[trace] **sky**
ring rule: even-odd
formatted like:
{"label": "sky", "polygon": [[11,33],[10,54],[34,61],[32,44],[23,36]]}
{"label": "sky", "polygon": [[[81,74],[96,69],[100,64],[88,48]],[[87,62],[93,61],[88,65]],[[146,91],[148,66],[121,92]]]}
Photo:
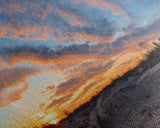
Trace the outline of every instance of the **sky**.
{"label": "sky", "polygon": [[154,47],[152,42],[157,42],[160,35],[160,4],[159,0],[73,0],[0,0],[0,127],[6,128],[39,127],[43,127],[43,125],[54,124],[65,118],[76,109],[83,104],[87,102],[115,79],[137,66],[141,60],[145,59],[145,54]]}

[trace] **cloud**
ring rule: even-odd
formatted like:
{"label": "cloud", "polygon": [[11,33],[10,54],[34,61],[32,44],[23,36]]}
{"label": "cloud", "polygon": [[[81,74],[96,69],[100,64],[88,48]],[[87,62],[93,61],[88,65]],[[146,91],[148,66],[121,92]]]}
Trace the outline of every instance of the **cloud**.
{"label": "cloud", "polygon": [[5,12],[7,14],[8,14],[9,17],[14,17],[14,14],[18,13],[21,14],[28,14],[28,12],[26,11],[31,10],[31,12],[29,12],[31,16],[35,16],[39,18],[44,19],[52,9],[54,7],[52,6],[51,5],[49,1],[48,2],[46,1],[47,2],[42,2],[42,4],[35,1],[36,2],[34,2],[30,0],[24,1],[16,0],[18,1],[12,0],[14,1],[8,0],[10,1],[1,0],[0,3],[1,1],[0,9],[0,13]]}
{"label": "cloud", "polygon": [[[40,108],[46,115],[55,112],[54,117],[56,114],[58,120],[65,117],[74,110],[99,92],[114,79],[123,74],[137,65],[136,59],[140,57],[143,59],[140,54],[148,45],[148,43],[159,36],[160,24],[159,20],[155,21],[154,23],[142,28],[136,28],[136,26],[130,18],[129,11],[132,13],[132,9],[128,9],[132,5],[126,1],[108,0],[48,0],[44,1],[18,0],[0,0],[0,38],[6,38],[0,40],[0,107],[3,107],[21,99],[22,95],[27,89],[29,85],[28,80],[30,77],[38,75],[38,73],[44,73],[39,77],[47,81],[44,85],[40,86],[39,91],[41,91],[42,98],[35,102],[40,103]],[[47,115],[46,118],[41,117],[40,123],[47,121]],[[39,68],[32,67],[33,65],[40,66],[40,70]],[[41,67],[46,70],[41,71]],[[139,25],[142,26],[143,22]],[[129,0],[128,2],[133,2]]]}
{"label": "cloud", "polygon": [[129,3],[131,3],[131,0],[125,0]]}
{"label": "cloud", "polygon": [[96,8],[106,10],[111,10],[113,15],[124,15],[125,18],[129,19],[129,17],[126,11],[118,5],[111,1],[103,0],[97,0],[99,1],[95,0],[72,0],[73,2],[77,4],[82,3],[86,3],[84,4],[91,8]]}
{"label": "cloud", "polygon": [[74,12],[71,11],[73,10],[67,10],[60,8],[61,9],[58,8],[56,9],[59,14],[65,19],[66,19],[67,22],[72,26],[84,26],[88,25],[85,21],[85,19],[81,16],[77,14]]}
{"label": "cloud", "polygon": [[146,2],[146,0],[140,0],[142,1],[137,1],[138,3],[145,7],[151,7],[152,5],[156,5],[160,2],[156,0],[155,1],[149,0]]}
{"label": "cloud", "polygon": [[[96,60],[100,59],[105,55],[107,60],[107,55],[112,54],[116,54],[116,50],[115,53],[113,53],[109,49],[109,45],[103,45],[103,44],[97,47],[98,46],[89,46],[89,44],[83,44],[81,45],[73,45],[65,47],[59,48],[60,49],[55,51],[51,49],[50,48],[43,45],[37,47],[24,45],[19,46],[15,47],[4,47],[0,49],[0,53],[3,58],[9,65],[14,66],[15,64],[22,63],[25,61],[38,63],[47,64],[54,64],[61,67],[62,63],[64,67],[75,64],[80,63],[84,61],[91,60]],[[74,60],[75,61],[70,61],[70,60]],[[102,53],[103,51],[103,55]]]}
{"label": "cloud", "polygon": [[16,68],[4,69],[0,70],[0,92],[2,92],[6,89],[9,88],[13,87],[11,88],[15,87],[20,86],[18,85],[26,81],[29,77],[34,75],[39,72],[38,69],[31,68],[27,68],[15,67]]}
{"label": "cloud", "polygon": [[8,2],[4,0],[1,0],[0,3],[1,3],[0,6],[0,14],[1,12],[5,12],[10,15],[12,14],[10,13],[19,12],[24,14],[25,12],[25,8],[18,2],[13,1],[15,2],[11,1],[13,2]]}
{"label": "cloud", "polygon": [[121,48],[123,47],[130,48],[134,46],[138,46],[138,44],[142,42],[146,43],[158,38],[159,37],[160,23],[160,19],[155,20],[152,24],[150,24],[144,28],[135,28],[133,32],[128,35],[123,36],[119,38],[111,44],[115,47],[119,47]]}
{"label": "cloud", "polygon": [[45,1],[47,2],[42,2],[42,4],[36,2],[30,1],[24,1],[24,4],[27,8],[27,10],[30,10],[31,16],[34,17],[34,16],[39,18],[43,20],[44,19],[46,18],[48,14],[52,11],[53,7],[50,2]]}
{"label": "cloud", "polygon": [[[134,32],[119,38],[115,41],[109,44],[107,43],[103,44],[90,45],[90,42],[86,42],[85,44],[75,44],[67,46],[62,47],[59,46],[54,50],[44,45],[34,46],[26,45],[22,45],[14,47],[6,46],[8,47],[3,47],[0,49],[0,53],[4,61],[5,61],[12,66],[19,63],[23,63],[25,61],[37,63],[48,64],[53,64],[62,69],[63,70],[68,67],[79,64],[85,61],[90,60],[94,61],[101,60],[101,58],[106,58],[107,60],[112,57],[118,54],[124,50],[127,49],[133,50],[137,48],[141,48],[138,44],[142,42],[146,43],[151,40],[158,38],[159,34],[159,19],[152,24],[150,25],[145,28],[138,28],[133,31]],[[108,21],[103,21],[99,22],[95,28],[78,28],[72,30],[73,33],[79,30],[79,33],[84,32],[86,34],[90,33],[96,37],[96,31],[99,35],[98,36],[108,35],[111,33],[105,32],[103,33],[101,28],[104,24],[108,24]],[[135,48],[133,49],[133,45]],[[70,60],[75,60],[73,61]]]}
{"label": "cloud", "polygon": [[57,90],[55,94],[55,96],[64,95],[65,95],[72,92],[76,91],[76,89],[77,89],[81,86],[83,79],[79,78],[73,78],[69,79],[69,80],[65,82],[60,84],[57,88]]}
{"label": "cloud", "polygon": [[[84,39],[86,41],[97,41],[98,43],[111,42],[114,40],[114,32],[115,30],[111,22],[107,21],[107,19],[103,19],[96,22],[94,26],[83,26],[84,23],[80,21],[75,21],[77,20],[74,16],[74,19],[70,21],[68,25],[64,25],[65,29],[58,28],[53,26],[49,26],[44,25],[36,27],[37,26],[33,27],[28,25],[25,27],[23,27],[19,25],[16,27],[7,26],[7,27],[0,26],[0,27],[3,31],[0,34],[1,38],[11,38],[15,39],[26,40],[26,41],[31,40],[35,41],[37,40],[48,41],[46,40],[58,41],[61,43],[77,42],[75,41]],[[79,26],[75,25],[78,24]],[[9,36],[8,34],[9,32]]]}
{"label": "cloud", "polygon": [[[86,83],[95,77],[100,76],[98,75],[105,73],[103,72],[107,72],[114,62],[115,61],[109,61],[111,62],[107,63],[104,65],[103,66],[99,64],[96,65],[95,63],[82,64],[82,65],[78,67],[79,72],[75,73],[74,71],[73,75],[75,76],[71,76],[69,77],[71,78],[57,86],[57,88],[55,90],[55,94],[50,97],[50,100],[52,100],[52,103],[47,106],[46,109],[47,110],[53,107],[57,104],[59,106],[61,106],[61,104],[65,104],[65,102],[69,101],[74,101],[78,99],[81,99],[82,94],[85,94],[86,90],[90,91],[92,87],[102,80],[98,79],[94,79],[94,81],[90,84],[85,85]],[[68,97],[69,98],[70,96],[70,100],[69,99],[67,100],[62,100],[60,99],[65,99],[63,97]],[[57,100],[56,96],[57,97],[62,97],[63,98],[61,98]],[[80,94],[78,95],[75,93],[79,93],[80,91]],[[68,95],[70,94],[72,95]],[[81,77],[82,76],[84,77]],[[83,87],[84,86],[86,87]]]}
{"label": "cloud", "polygon": [[[0,37],[3,38],[9,38],[27,40],[32,39],[32,36],[35,37],[39,38],[39,40],[47,40],[45,39],[49,37],[49,35],[43,34],[44,35],[42,38],[42,30],[45,34],[46,26],[46,25],[41,26],[43,27],[39,27],[40,23],[42,23],[42,22],[52,10],[53,6],[48,2],[42,2],[42,4],[38,3],[39,2],[27,1],[14,1],[16,0],[10,1],[6,1],[2,0],[0,6],[1,6],[0,13],[0,14],[4,15],[1,17],[6,17],[1,20],[0,21],[0,27],[2,31],[0,33]],[[48,27],[48,32],[50,32],[50,27]],[[34,41],[37,38],[33,38]],[[39,22],[39,23],[37,22],[38,20]]]}
{"label": "cloud", "polygon": [[[62,119],[66,117],[69,113],[73,112],[74,110],[84,103],[88,101],[95,95],[105,87],[114,79],[120,76],[133,68],[139,63],[135,61],[135,60],[140,57],[139,53],[141,52],[136,53],[133,51],[127,51],[127,50],[120,53],[109,61],[104,63],[105,59],[101,59],[104,61],[99,61],[98,65],[97,62],[88,62],[81,64],[82,65],[78,67],[78,70],[76,74],[74,71],[73,75],[71,75],[67,81],[61,84],[55,89],[54,88],[54,93],[49,93],[53,96],[49,97],[50,103],[43,106],[45,109],[46,107],[46,113],[50,113],[54,111],[58,113],[56,119]],[[70,94],[73,94],[64,101],[63,102],[63,97],[64,97]],[[128,62],[129,62],[129,60],[134,60],[133,63],[130,61],[131,63],[125,64],[123,63]],[[121,67],[120,68],[117,66],[121,65]],[[68,114],[67,115],[66,112],[65,113],[66,109]]]}
{"label": "cloud", "polygon": [[[145,41],[147,46],[151,40],[157,38],[159,32],[157,27],[155,26],[160,22],[156,21],[155,24],[150,25],[145,28],[138,28],[133,33],[124,36],[111,43],[111,45],[107,44],[107,45],[103,44],[94,46],[96,47],[91,47],[87,44],[81,45],[73,45],[69,47],[65,48],[64,48],[61,52],[62,57],[64,52],[66,56],[68,52],[68,54],[75,56],[74,55],[81,53],[85,54],[83,55],[88,55],[90,54],[96,58],[94,61],[90,61],[82,63],[75,68],[74,70],[70,71],[70,76],[68,80],[60,84],[56,89],[54,88],[55,94],[50,97],[51,103],[47,106],[49,107],[46,106],[47,111],[49,111],[49,109],[56,109],[62,110],[66,108],[62,108],[70,104],[80,103],[84,100],[85,96],[89,97],[90,93],[100,84],[101,85],[106,84],[106,82],[103,77],[108,73],[108,78],[110,73],[116,72],[114,73],[115,77],[119,77],[116,74],[122,73],[121,69],[125,69],[123,68],[126,67],[126,71],[130,70],[133,67],[138,64],[138,61],[136,61],[136,58],[144,59],[143,58],[142,54],[139,52],[145,50],[138,44],[142,41]],[[66,101],[62,103],[59,99],[68,95],[68,94],[72,94],[72,95],[69,100]],[[60,107],[59,105],[55,106],[57,99],[59,104],[60,101]],[[104,60],[105,56],[111,59]],[[153,30],[155,33],[155,35],[152,34]],[[111,57],[115,57],[114,59]]]}
{"label": "cloud", "polygon": [[64,103],[72,97],[72,93],[69,94],[59,99],[51,101],[53,102],[49,104],[46,108],[46,110],[49,109],[58,104],[59,105],[60,105]]}
{"label": "cloud", "polygon": [[[41,40],[45,41],[48,40],[57,41],[61,43],[70,43],[75,42],[78,40],[92,41],[103,42],[109,42],[113,41],[114,36],[115,28],[112,22],[110,22],[107,18],[103,19],[99,18],[93,20],[82,10],[78,7],[77,8],[73,8],[73,3],[69,2],[71,1],[66,2],[58,1],[48,2],[50,1],[43,2],[37,3],[39,2],[35,2],[28,0],[30,1],[22,1],[2,2],[1,6],[3,6],[2,11],[1,9],[0,14],[5,15],[2,17],[7,17],[2,20],[0,20],[0,26],[1,30],[3,30],[0,34],[1,39],[2,38],[8,38],[24,40],[34,40],[32,41]],[[16,4],[20,8],[18,9],[16,8]],[[8,7],[8,10],[5,8]]]}
{"label": "cloud", "polygon": [[2,68],[0,71],[0,108],[3,107],[4,107],[12,103],[13,102],[17,101],[21,99],[21,95],[27,90],[29,86],[28,79],[33,76],[40,72],[40,69],[33,67],[26,67],[20,66],[16,66],[12,68]]}
{"label": "cloud", "polygon": [[110,22],[106,19],[101,19],[94,22],[96,23],[92,26],[76,27],[74,27],[70,28],[69,32],[73,34],[73,38],[71,35],[71,40],[72,38],[75,39],[83,39],[83,38],[87,41],[97,41],[99,43],[103,42],[104,43],[108,42],[112,42],[114,38],[114,34],[115,28],[113,27],[113,23]]}
{"label": "cloud", "polygon": [[7,31],[5,27],[1,26],[0,27],[1,31],[0,32],[0,37],[6,37],[7,33]]}
{"label": "cloud", "polygon": [[8,105],[21,99],[23,97],[21,95],[28,89],[29,85],[29,83],[27,82],[25,83],[24,83],[22,87],[10,93],[5,93],[7,94],[3,93],[0,93],[0,108],[4,107]]}

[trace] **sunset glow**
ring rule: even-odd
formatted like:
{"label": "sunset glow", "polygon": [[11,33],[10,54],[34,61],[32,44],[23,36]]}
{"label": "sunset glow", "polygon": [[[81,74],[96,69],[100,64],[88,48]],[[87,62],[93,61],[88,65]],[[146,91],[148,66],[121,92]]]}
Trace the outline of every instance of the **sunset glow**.
{"label": "sunset glow", "polygon": [[56,124],[82,105],[90,100],[107,86],[115,79],[123,75],[128,71],[136,67],[149,51],[154,48],[153,42],[159,42],[160,32],[160,17],[159,13],[160,9],[159,2],[157,1],[145,3],[144,0],[126,0],[122,1],[116,0],[49,0],[42,1],[22,0],[0,0],[0,116],[0,127],[9,128],[23,128],[42,127],[51,124]]}

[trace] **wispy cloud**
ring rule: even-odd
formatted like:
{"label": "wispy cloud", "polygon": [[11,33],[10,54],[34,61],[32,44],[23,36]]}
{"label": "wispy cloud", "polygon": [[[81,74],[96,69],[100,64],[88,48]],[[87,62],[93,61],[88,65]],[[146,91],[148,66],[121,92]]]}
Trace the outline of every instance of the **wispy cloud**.
{"label": "wispy cloud", "polygon": [[[122,75],[129,70],[137,66],[139,60],[144,59],[143,53],[146,52],[146,48],[151,48],[152,41],[159,37],[160,19],[156,18],[147,18],[155,15],[158,11],[156,10],[152,11],[152,10],[156,3],[148,2],[151,6],[146,5],[146,8],[142,3],[146,1],[142,1],[124,0],[126,1],[110,0],[47,0],[43,1],[19,0],[0,0],[0,102],[0,107],[3,109],[11,109],[13,108],[4,106],[10,105],[14,102],[19,101],[18,104],[24,104],[24,99],[23,95],[33,94],[34,90],[36,93],[36,110],[41,111],[40,118],[35,118],[39,121],[34,120],[34,123],[44,124],[54,120],[60,120],[64,118],[82,104],[88,101],[110,83],[114,79]],[[28,94],[24,93],[27,89]],[[33,115],[32,111],[29,115]]]}
{"label": "wispy cloud", "polygon": [[[0,70],[0,102],[0,107],[3,107],[7,105],[20,99],[21,99],[21,95],[24,91],[25,92],[29,85],[28,81],[27,83],[28,78],[38,73],[39,72],[38,69],[31,68],[15,67],[16,68],[4,69]],[[21,88],[21,84],[23,85]]]}
{"label": "wispy cloud", "polygon": [[102,10],[111,10],[113,15],[124,15],[124,17],[128,19],[129,17],[126,11],[117,4],[112,1],[108,0],[98,0],[100,1],[92,0],[86,0],[88,1],[84,0],[72,0],[73,2],[77,4],[81,3],[85,3],[88,7],[101,9]]}
{"label": "wispy cloud", "polygon": [[27,80],[29,76],[31,76],[38,72],[38,70],[37,69],[21,68],[15,68],[11,69],[2,69],[0,72],[0,82],[1,80],[0,87],[1,91],[2,91],[7,88],[11,87],[15,87],[19,85],[21,83]]}
{"label": "wispy cloud", "polygon": [[8,105],[21,99],[23,97],[21,95],[28,89],[29,85],[30,84],[26,82],[26,83],[23,84],[23,86],[16,90],[9,93],[0,93],[0,108],[4,107]]}
{"label": "wispy cloud", "polygon": [[[102,19],[97,20],[94,22],[90,23],[90,19],[86,19],[85,13],[81,13],[81,11],[77,10],[76,11],[72,9],[67,7],[66,5],[56,1],[51,4],[49,1],[44,2],[43,4],[39,4],[31,1],[15,2],[14,1],[9,3],[7,2],[2,2],[3,7],[0,13],[4,12],[5,17],[7,18],[0,22],[0,27],[4,30],[0,34],[1,37],[5,38],[9,38],[25,40],[49,40],[58,41],[64,43],[71,42],[74,40],[79,40],[84,39],[87,41],[92,41],[103,42],[112,41],[114,37],[114,32],[115,28],[114,28],[112,23],[106,19]],[[16,7],[16,5],[20,6],[18,10]],[[65,4],[70,3],[69,7],[73,5],[69,2]],[[6,10],[6,8],[7,7],[10,9]]]}

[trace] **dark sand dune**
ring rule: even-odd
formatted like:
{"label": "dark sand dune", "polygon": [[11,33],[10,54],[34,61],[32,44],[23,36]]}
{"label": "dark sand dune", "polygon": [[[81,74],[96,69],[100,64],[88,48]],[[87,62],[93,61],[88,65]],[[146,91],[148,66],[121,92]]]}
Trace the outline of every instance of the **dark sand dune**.
{"label": "dark sand dune", "polygon": [[[104,89],[100,94],[95,97],[89,102],[83,105],[73,113],[66,119],[60,122],[58,127],[63,128],[160,128],[160,62],[160,55],[159,51],[160,47],[159,46],[149,54],[147,60],[143,61],[138,67],[133,70],[128,72],[122,77],[116,80],[109,86]],[[49,127],[54,127],[53,125]]]}

